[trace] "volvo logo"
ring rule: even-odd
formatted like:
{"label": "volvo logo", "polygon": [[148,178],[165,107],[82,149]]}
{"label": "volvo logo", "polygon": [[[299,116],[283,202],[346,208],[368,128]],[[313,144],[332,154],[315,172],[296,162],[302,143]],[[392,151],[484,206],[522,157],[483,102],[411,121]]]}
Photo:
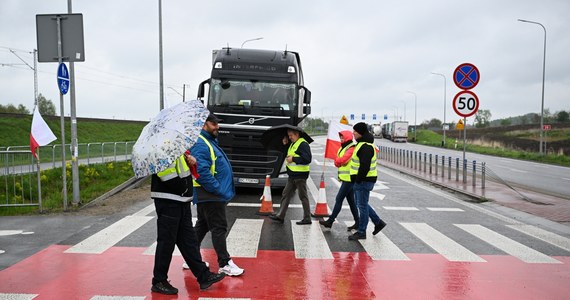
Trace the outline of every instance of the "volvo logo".
{"label": "volvo logo", "polygon": [[255,120],[254,118],[250,118],[248,121],[249,124],[254,124]]}

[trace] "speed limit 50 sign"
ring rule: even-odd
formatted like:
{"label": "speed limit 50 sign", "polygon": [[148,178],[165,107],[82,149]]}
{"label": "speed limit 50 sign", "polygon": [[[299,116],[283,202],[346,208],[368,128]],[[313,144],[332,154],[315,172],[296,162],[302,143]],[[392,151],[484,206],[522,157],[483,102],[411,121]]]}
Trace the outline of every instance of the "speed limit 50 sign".
{"label": "speed limit 50 sign", "polygon": [[460,116],[465,117],[469,117],[473,115],[477,112],[479,105],[479,100],[476,94],[472,92],[467,90],[463,90],[456,94],[453,100],[453,108],[456,113]]}

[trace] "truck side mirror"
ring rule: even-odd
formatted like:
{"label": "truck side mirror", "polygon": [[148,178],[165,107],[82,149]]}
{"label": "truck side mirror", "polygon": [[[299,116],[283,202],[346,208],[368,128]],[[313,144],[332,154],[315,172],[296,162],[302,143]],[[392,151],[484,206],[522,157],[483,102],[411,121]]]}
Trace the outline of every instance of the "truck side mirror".
{"label": "truck side mirror", "polygon": [[304,96],[303,103],[306,104],[310,104],[311,102],[311,94],[310,90],[309,90],[305,87],[304,86],[300,86],[300,88],[304,90]]}
{"label": "truck side mirror", "polygon": [[311,112],[311,106],[304,106],[303,109],[303,114],[305,115],[309,115]]}
{"label": "truck side mirror", "polygon": [[210,83],[210,79],[207,79],[200,83],[199,87],[198,88],[197,98],[200,99],[204,97],[204,90],[206,82],[208,84]]}

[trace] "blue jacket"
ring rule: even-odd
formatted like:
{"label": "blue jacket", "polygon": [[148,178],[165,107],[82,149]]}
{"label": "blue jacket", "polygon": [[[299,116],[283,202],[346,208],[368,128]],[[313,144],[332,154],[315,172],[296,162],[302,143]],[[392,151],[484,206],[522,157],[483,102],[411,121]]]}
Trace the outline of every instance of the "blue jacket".
{"label": "blue jacket", "polygon": [[210,171],[213,162],[211,158],[210,149],[206,143],[200,137],[194,146],[190,148],[191,155],[195,157],[197,161],[197,171],[200,176],[196,181],[200,184],[202,188],[198,187],[194,187],[194,196],[193,201],[194,203],[215,201],[228,202],[235,196],[235,189],[233,179],[233,173],[231,165],[226,155],[219,146],[216,138],[203,129],[200,134],[205,137],[210,143],[213,149],[216,158],[215,167],[215,176]]}

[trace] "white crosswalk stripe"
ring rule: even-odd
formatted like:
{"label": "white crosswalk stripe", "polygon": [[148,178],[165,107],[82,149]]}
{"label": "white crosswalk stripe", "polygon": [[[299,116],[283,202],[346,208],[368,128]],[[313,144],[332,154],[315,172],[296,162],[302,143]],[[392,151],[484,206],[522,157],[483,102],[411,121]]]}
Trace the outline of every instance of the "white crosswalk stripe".
{"label": "white crosswalk stripe", "polygon": [[425,223],[400,223],[402,226],[415,235],[425,243],[450,261],[473,262],[482,262],[486,261],[469,250]]}
{"label": "white crosswalk stripe", "polygon": [[94,296],[89,299],[91,300],[143,300],[147,297],[143,296],[101,296],[97,295],[99,296]]}
{"label": "white crosswalk stripe", "polygon": [[519,225],[508,225],[506,226],[526,234],[544,241],[567,251],[570,251],[570,239],[564,237],[547,231],[531,225],[517,224]]}
{"label": "white crosswalk stripe", "polygon": [[66,250],[65,253],[81,253],[100,254],[113,246],[127,236],[154,218],[149,216],[127,216],[86,239],[83,241]]}
{"label": "white crosswalk stripe", "polygon": [[322,231],[321,227],[318,222],[314,221],[311,225],[296,225],[294,220],[291,221],[294,245],[295,257],[298,259],[334,259]]}
{"label": "white crosswalk stripe", "polygon": [[485,227],[477,224],[454,224],[458,227],[499,249],[527,263],[561,263],[561,262],[511,239],[508,238]]}
{"label": "white crosswalk stripe", "polygon": [[[374,260],[409,260],[409,258],[387,237],[381,232],[374,236],[372,233],[374,228],[370,226],[367,229],[367,239],[359,241],[370,257]],[[352,224],[349,222],[344,222],[348,227]]]}
{"label": "white crosswalk stripe", "polygon": [[33,299],[39,295],[37,294],[26,294],[6,293],[0,293],[0,300],[29,300]]}
{"label": "white crosswalk stripe", "polygon": [[264,220],[260,219],[236,219],[227,237],[227,245],[228,251],[232,257],[244,257],[253,258],[257,257],[257,251],[261,235],[261,232]]}

